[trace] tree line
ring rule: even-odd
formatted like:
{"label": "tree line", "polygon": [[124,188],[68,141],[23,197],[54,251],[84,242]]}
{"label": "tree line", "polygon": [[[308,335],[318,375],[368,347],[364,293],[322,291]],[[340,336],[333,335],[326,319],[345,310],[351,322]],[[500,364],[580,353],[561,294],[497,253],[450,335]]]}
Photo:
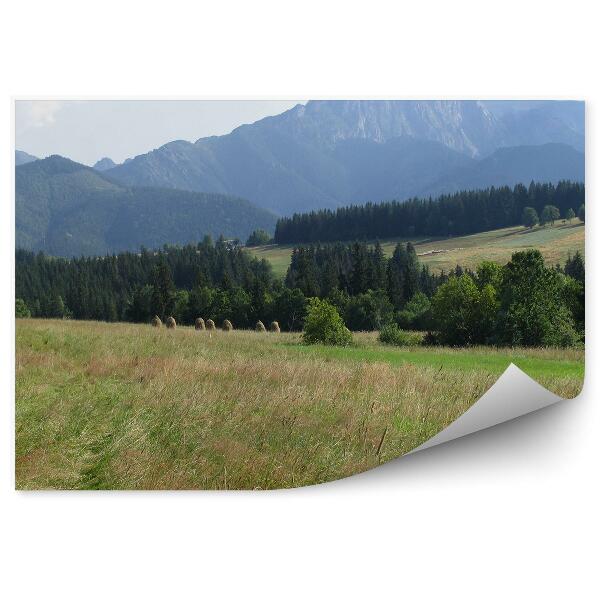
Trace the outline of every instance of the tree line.
{"label": "tree line", "polygon": [[555,207],[564,218],[581,210],[585,196],[585,187],[583,183],[562,181],[557,184],[532,182],[529,187],[519,184],[511,188],[507,186],[442,195],[436,199],[422,199],[414,198],[401,203],[397,201],[342,207],[335,210],[327,209],[280,218],[275,226],[274,242],[278,244],[292,244],[399,237],[465,235],[522,224],[525,208],[531,208],[540,216],[547,206]]}
{"label": "tree line", "polygon": [[212,316],[202,311],[213,311],[219,319],[230,318],[234,310],[241,325],[245,325],[255,318],[269,318],[263,311],[265,294],[275,292],[276,282],[268,261],[255,259],[240,248],[230,244],[221,238],[215,244],[209,236],[197,245],[167,246],[157,251],[142,249],[140,253],[125,252],[101,257],[85,257],[69,259],[56,258],[24,250],[17,250],[15,275],[16,297],[23,301],[31,315],[37,317],[88,319],[93,320],[147,322],[156,314],[162,319],[173,314],[181,323],[192,323],[196,316]]}
{"label": "tree line", "polygon": [[455,345],[486,344],[530,345],[574,345],[584,338],[585,269],[583,259],[578,252],[562,266],[547,267],[539,250],[515,253],[507,266],[485,261],[474,272],[458,266],[449,273],[431,274],[426,266],[420,265],[413,245],[398,243],[388,259],[377,242],[374,246],[364,243],[299,246],[293,250],[285,281],[275,278],[269,264],[220,239],[216,244],[208,237],[200,244],[94,258],[60,259],[21,250],[16,252],[16,315],[21,316],[148,322],[156,315],[163,319],[172,315],[179,323],[192,324],[196,317],[210,318],[220,324],[227,318],[240,328],[252,328],[257,321],[278,321],[285,331],[302,330],[309,302],[316,297],[333,306],[349,330],[377,330],[393,325],[404,330],[429,331],[427,342]]}

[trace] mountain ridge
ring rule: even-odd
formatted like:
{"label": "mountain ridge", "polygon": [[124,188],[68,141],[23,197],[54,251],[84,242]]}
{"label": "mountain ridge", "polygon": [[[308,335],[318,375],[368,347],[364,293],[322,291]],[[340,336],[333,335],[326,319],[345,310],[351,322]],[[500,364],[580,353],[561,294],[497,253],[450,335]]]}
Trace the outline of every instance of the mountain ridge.
{"label": "mountain ridge", "polygon": [[[582,149],[584,137],[573,124],[584,118],[577,102],[575,108],[558,103],[548,107],[535,104],[525,111],[506,110],[498,116],[481,101],[379,101],[327,100],[299,104],[278,115],[266,117],[254,123],[241,125],[226,135],[201,138],[194,142],[174,141],[107,171],[111,176],[127,185],[147,185],[237,195],[279,215],[287,215],[304,210],[335,207],[350,203],[399,199],[424,193],[435,183],[435,179],[446,180],[473,160],[481,161],[501,148],[522,145],[529,137],[539,146],[549,143],[563,143]],[[367,146],[379,157],[381,165],[371,160],[357,161],[357,155],[365,156]],[[428,143],[435,160],[422,153],[423,143]],[[366,190],[365,181],[377,182],[377,192]],[[569,178],[570,173],[558,173],[558,178]]]}
{"label": "mountain ridge", "polygon": [[15,150],[15,166],[19,166],[31,162],[39,160],[39,158],[28,153],[20,150]]}

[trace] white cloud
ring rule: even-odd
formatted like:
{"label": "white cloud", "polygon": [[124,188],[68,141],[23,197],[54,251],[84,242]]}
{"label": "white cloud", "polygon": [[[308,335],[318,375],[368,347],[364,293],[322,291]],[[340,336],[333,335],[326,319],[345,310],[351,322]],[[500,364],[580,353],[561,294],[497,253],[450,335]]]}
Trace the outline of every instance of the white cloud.
{"label": "white cloud", "polygon": [[54,124],[56,119],[56,115],[64,105],[64,101],[50,100],[16,101],[16,111],[17,129],[21,130],[33,127],[38,128]]}

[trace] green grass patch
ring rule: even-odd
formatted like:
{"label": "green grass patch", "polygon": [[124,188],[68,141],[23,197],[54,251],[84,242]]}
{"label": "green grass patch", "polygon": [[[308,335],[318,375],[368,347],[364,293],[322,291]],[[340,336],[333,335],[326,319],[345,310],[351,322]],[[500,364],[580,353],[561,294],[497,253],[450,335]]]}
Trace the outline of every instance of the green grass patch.
{"label": "green grass patch", "polygon": [[[559,221],[553,226],[539,227],[529,230],[521,226],[493,230],[466,236],[439,238],[414,237],[410,239],[396,238],[382,241],[382,248],[386,256],[390,257],[397,243],[411,241],[415,246],[420,262],[429,266],[432,272],[438,273],[443,270],[447,272],[458,264],[464,267],[474,269],[484,260],[491,260],[504,264],[510,260],[511,255],[515,252],[531,248],[538,248],[548,264],[564,263],[569,254],[573,255],[578,249],[583,255],[585,250],[584,233],[584,225],[576,219],[570,224]],[[269,245],[247,249],[252,255],[268,260],[278,276],[285,277],[294,245]]]}
{"label": "green grass patch", "polygon": [[519,355],[519,350],[491,350],[437,348],[411,348],[401,349],[389,348],[349,347],[345,348],[317,345],[315,346],[287,346],[288,350],[302,354],[338,360],[349,360],[359,362],[384,362],[394,366],[409,364],[437,369],[472,371],[483,371],[496,375],[501,375],[512,362],[534,379],[549,377],[572,377],[584,379],[584,365],[582,361],[539,358]]}

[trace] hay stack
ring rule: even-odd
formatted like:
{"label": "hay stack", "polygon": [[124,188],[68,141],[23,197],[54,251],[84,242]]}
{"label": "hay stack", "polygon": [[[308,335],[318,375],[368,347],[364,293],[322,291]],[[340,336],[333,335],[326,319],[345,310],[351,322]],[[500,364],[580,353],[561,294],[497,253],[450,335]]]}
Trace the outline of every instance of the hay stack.
{"label": "hay stack", "polygon": [[176,327],[176,323],[175,319],[171,316],[169,316],[166,321],[166,327],[169,329],[175,329]]}
{"label": "hay stack", "polygon": [[277,321],[273,321],[270,325],[270,331],[274,333],[280,333],[280,327]]}
{"label": "hay stack", "polygon": [[216,327],[214,321],[211,319],[207,319],[206,324],[206,328],[208,331],[212,331],[216,329]]}
{"label": "hay stack", "polygon": [[256,324],[255,329],[257,332],[263,333],[261,332],[266,332],[266,329],[263,323],[259,320]]}
{"label": "hay stack", "polygon": [[156,315],[155,315],[151,321],[152,326],[158,328],[159,328],[162,326],[162,322],[160,318]]}
{"label": "hay stack", "polygon": [[223,330],[226,331],[231,331],[233,330],[233,326],[231,322],[227,319],[225,319],[223,323]]}
{"label": "hay stack", "polygon": [[195,320],[195,329],[198,330],[205,330],[205,323],[203,318],[198,318],[196,319]]}

